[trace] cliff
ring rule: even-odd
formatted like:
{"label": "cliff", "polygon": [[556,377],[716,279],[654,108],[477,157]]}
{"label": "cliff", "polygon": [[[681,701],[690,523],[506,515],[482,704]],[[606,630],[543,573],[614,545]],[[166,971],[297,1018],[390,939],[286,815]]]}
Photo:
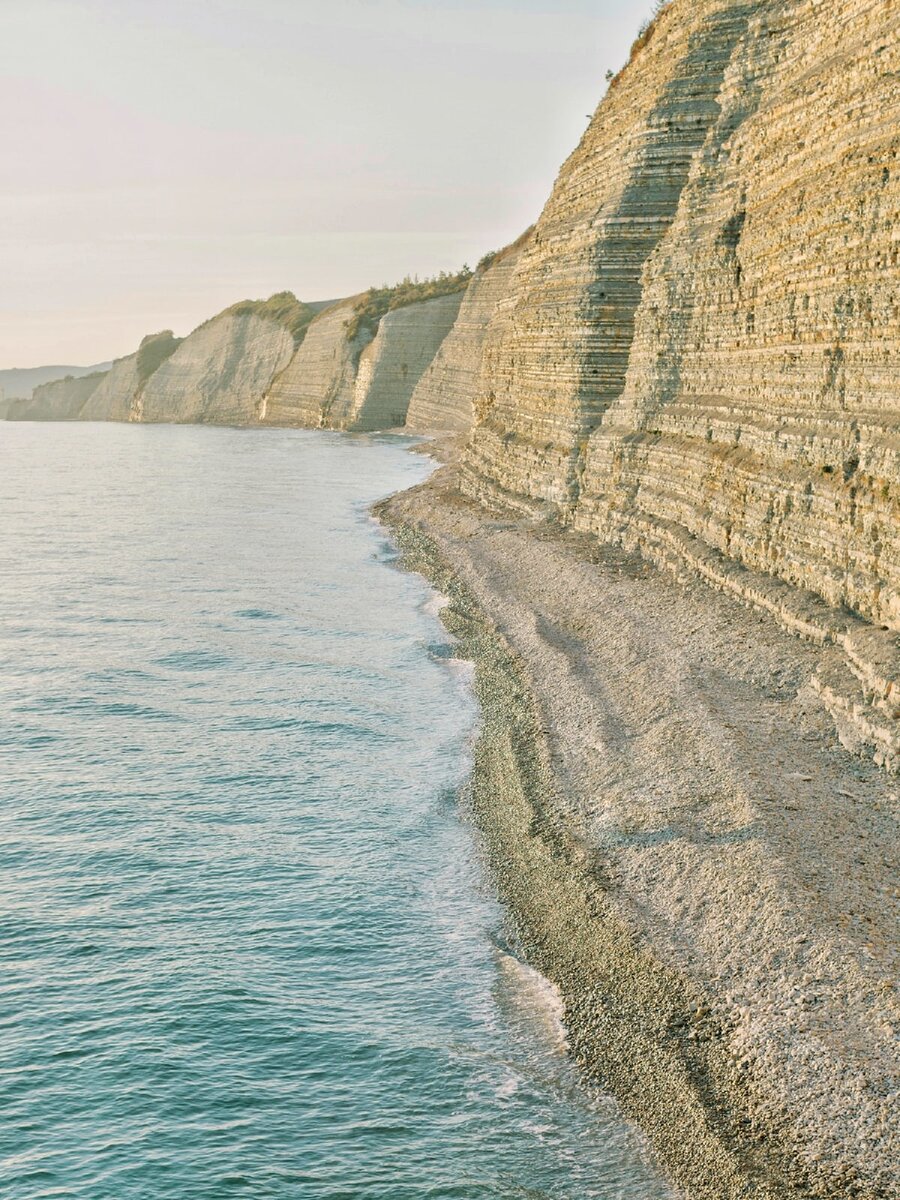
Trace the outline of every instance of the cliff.
{"label": "cliff", "polygon": [[107,378],[103,371],[80,377],[68,377],[39,385],[35,387],[31,398],[26,400],[19,399],[9,402],[6,411],[6,418],[17,420],[69,420],[78,419],[84,406]]}
{"label": "cliff", "polygon": [[497,319],[498,309],[507,301],[518,260],[532,232],[530,228],[521,238],[480,265],[466,290],[456,321],[414,390],[409,406],[407,424],[411,429],[424,432],[435,431],[469,432],[474,422],[473,402],[479,387],[489,328]]}
{"label": "cliff", "polygon": [[149,378],[136,405],[135,418],[147,422],[247,424],[257,419],[263,397],[273,377],[287,366],[295,350],[294,337],[288,328],[253,312],[236,313],[227,311],[193,332]]}
{"label": "cliff", "polygon": [[473,495],[551,510],[575,528],[626,544],[773,612],[791,629],[842,652],[823,665],[819,685],[849,744],[864,745],[887,765],[900,765],[895,697],[900,693],[900,385],[900,261],[896,238],[900,192],[900,10],[874,0],[787,0],[769,5],[738,0],[674,1],[660,17],[608,94],[562,172],[514,273],[506,306],[492,321],[493,349],[485,353],[464,485]]}
{"label": "cliff", "polygon": [[340,427],[357,430],[370,430],[403,425],[415,387],[430,364],[453,325],[460,308],[463,292],[459,292],[408,306],[388,313],[381,319],[376,336],[361,354],[350,409],[340,414]]}
{"label": "cliff", "polygon": [[899,523],[900,315],[895,296],[900,277],[896,236],[900,183],[897,155],[900,144],[900,11],[876,2],[847,1],[763,6],[734,53],[717,102],[719,114],[695,162],[672,226],[647,266],[624,387],[603,416],[587,450],[578,521],[582,527],[618,532],[634,518],[667,528],[671,522],[730,558],[820,594],[832,607],[845,605],[872,620],[900,629],[900,527]]}
{"label": "cliff", "polygon": [[174,337],[171,330],[155,334],[147,335],[142,341],[137,352],[116,361],[95,392],[87,399],[78,416],[84,420],[104,420],[125,421],[136,420],[143,389],[153,372],[175,352],[182,340]]}
{"label": "cliff", "polygon": [[404,425],[412,393],[454,324],[464,295],[462,290],[388,310],[370,323],[359,319],[366,297],[356,297],[326,310],[314,320],[288,367],[273,382],[260,409],[263,422],[362,431]]}
{"label": "cliff", "polygon": [[311,323],[304,339],[288,366],[273,380],[261,407],[261,419],[269,424],[296,425],[315,428],[329,425],[331,411],[344,412],[351,407],[359,355],[372,338],[365,331],[355,338],[347,338],[347,327],[352,319],[355,300],[348,300],[335,305],[322,313]]}
{"label": "cliff", "polygon": [[76,378],[105,372],[111,368],[112,362],[106,362],[89,366],[63,366],[55,365],[30,368],[17,368],[0,370],[0,414],[11,401],[18,400],[30,400],[36,387],[69,377]]}

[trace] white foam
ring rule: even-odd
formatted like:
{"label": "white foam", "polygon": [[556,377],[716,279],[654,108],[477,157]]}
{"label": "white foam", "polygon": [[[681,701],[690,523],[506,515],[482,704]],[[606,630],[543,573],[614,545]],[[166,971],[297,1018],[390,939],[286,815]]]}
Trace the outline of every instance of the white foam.
{"label": "white foam", "polygon": [[558,987],[527,963],[506,952],[498,951],[499,966],[513,986],[516,1000],[537,1022],[555,1050],[564,1055],[568,1046],[564,1022],[564,1004]]}
{"label": "white foam", "polygon": [[433,591],[422,607],[424,612],[430,616],[438,618],[442,610],[449,606],[450,602],[450,598],[437,591]]}
{"label": "white foam", "polygon": [[474,685],[475,673],[475,665],[473,661],[454,657],[445,660],[446,665],[456,679],[464,685],[467,691],[471,689]]}

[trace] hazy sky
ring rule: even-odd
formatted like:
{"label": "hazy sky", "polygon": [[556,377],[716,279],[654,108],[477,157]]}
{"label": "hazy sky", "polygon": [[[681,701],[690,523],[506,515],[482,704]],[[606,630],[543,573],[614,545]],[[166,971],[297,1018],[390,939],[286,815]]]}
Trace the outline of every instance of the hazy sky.
{"label": "hazy sky", "polygon": [[305,299],[330,299],[404,276],[454,269],[517,236],[539,213],[563,159],[576,144],[605,87],[604,72],[621,67],[649,0],[0,0],[0,368],[48,363],[89,363],[131,352],[144,333],[171,326],[181,335],[231,302],[288,288]]}

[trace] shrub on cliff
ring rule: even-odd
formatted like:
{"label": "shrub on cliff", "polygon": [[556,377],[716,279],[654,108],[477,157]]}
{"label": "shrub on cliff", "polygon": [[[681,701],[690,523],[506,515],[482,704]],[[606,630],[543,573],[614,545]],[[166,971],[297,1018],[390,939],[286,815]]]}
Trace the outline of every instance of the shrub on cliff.
{"label": "shrub on cliff", "polygon": [[175,337],[170,329],[159,333],[146,336],[138,348],[136,366],[139,386],[144,385],[155,372],[175,351],[181,343],[183,339]]}
{"label": "shrub on cliff", "polygon": [[254,315],[273,321],[288,330],[292,335],[297,345],[302,341],[308,326],[316,314],[316,310],[296,298],[292,292],[284,291],[272,295],[266,300],[247,300],[239,302],[226,309],[222,315]]}
{"label": "shrub on cliff", "polygon": [[[659,20],[663,12],[669,7],[673,0],[655,0],[652,17],[643,22],[639,29],[638,34],[632,45],[627,66],[631,64],[640,52],[651,40],[658,27]],[[616,73],[607,72],[606,78],[611,89],[618,83],[625,68]]]}
{"label": "shrub on cliff", "polygon": [[371,288],[355,301],[352,318],[345,325],[347,339],[353,341],[364,331],[373,334],[383,316],[390,312],[413,304],[462,291],[467,287],[472,275],[471,269],[465,264],[460,271],[454,274],[442,272],[437,276],[419,281],[408,276],[400,283],[391,287],[384,285],[380,288]]}
{"label": "shrub on cliff", "polygon": [[517,238],[511,243],[497,251],[489,252],[480,259],[476,268],[477,272],[485,271],[490,267],[498,264],[511,254],[521,249],[533,234],[535,226],[531,225]]}

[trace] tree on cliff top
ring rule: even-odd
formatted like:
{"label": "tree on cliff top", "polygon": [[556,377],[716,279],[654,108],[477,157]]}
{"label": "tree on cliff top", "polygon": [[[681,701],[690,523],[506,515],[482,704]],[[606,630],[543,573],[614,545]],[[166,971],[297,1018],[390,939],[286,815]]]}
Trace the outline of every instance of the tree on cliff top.
{"label": "tree on cliff top", "polygon": [[364,331],[374,334],[382,317],[389,312],[417,303],[465,290],[474,273],[465,264],[460,271],[454,274],[443,272],[436,276],[422,281],[408,276],[400,283],[393,286],[383,285],[379,288],[371,288],[355,301],[352,316],[345,326],[347,339],[352,342]]}

